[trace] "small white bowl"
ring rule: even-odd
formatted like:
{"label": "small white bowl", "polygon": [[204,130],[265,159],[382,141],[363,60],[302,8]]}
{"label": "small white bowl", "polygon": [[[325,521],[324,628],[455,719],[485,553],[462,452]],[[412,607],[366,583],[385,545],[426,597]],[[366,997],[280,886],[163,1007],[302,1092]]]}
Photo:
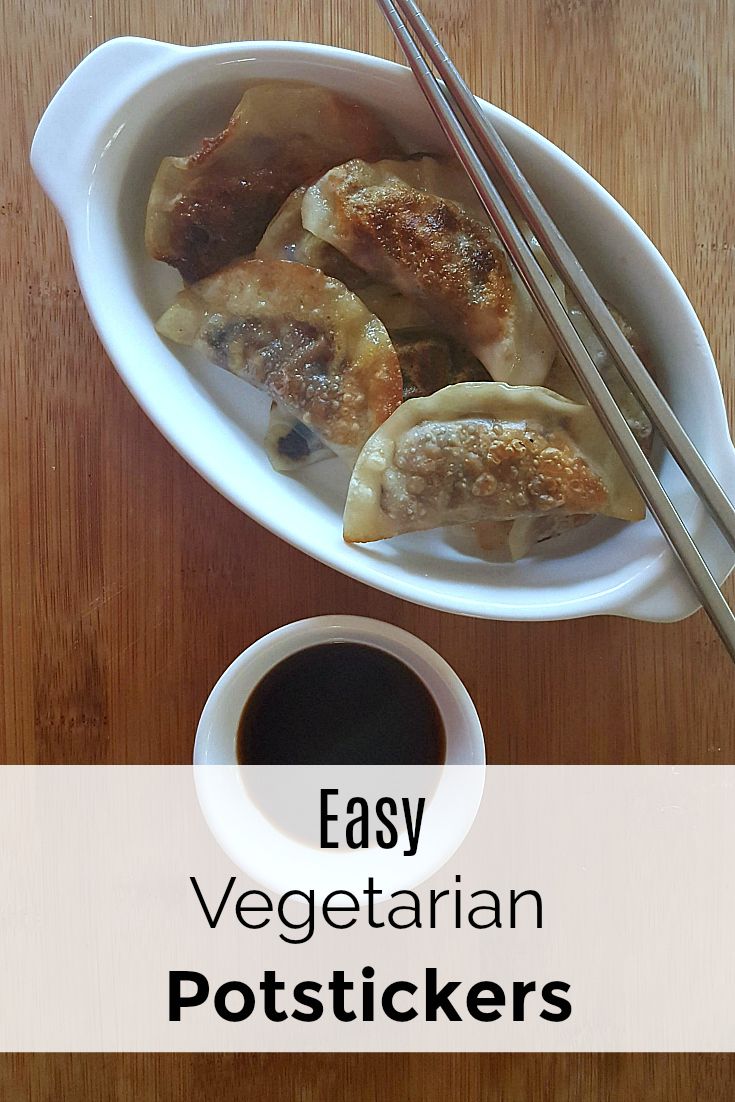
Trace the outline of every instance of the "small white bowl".
{"label": "small white bowl", "polygon": [[[177,274],[147,257],[142,243],[146,201],[154,172],[164,154],[192,152],[204,136],[219,132],[248,82],[270,78],[312,81],[374,107],[413,149],[445,149],[433,117],[408,69],[380,59],[319,45],[280,42],[238,43],[189,48],[127,37],[103,44],[81,63],[57,93],[38,127],[31,154],[33,169],[65,221],[80,284],[93,321],[109,355],[136,398],[170,441],[209,482],[263,525],[316,558],[368,584],[417,603],[452,612],[500,619],[547,620],[605,613],[659,621],[680,619],[696,610],[698,602],[652,518],[631,526],[601,519],[540,546],[534,554],[515,564],[490,564],[442,532],[417,533],[365,547],[346,546],[340,533],[347,474],[334,462],[315,464],[296,479],[273,473],[262,449],[268,399],[190,352],[171,349],[156,334],[153,324],[180,285]],[[661,388],[704,457],[726,488],[735,486],[735,453],[729,436],[721,387],[705,335],[680,285],[652,243],[613,198],[569,157],[527,126],[489,104],[483,105],[602,293],[625,314],[646,340]],[[733,567],[734,557],[669,456],[657,462],[660,478],[701,547],[719,582]]]}
{"label": "small white bowl", "polygon": [[446,765],[485,765],[485,746],[482,728],[470,695],[453,669],[429,645],[402,629],[381,621],[363,617],[334,615],[317,617],[294,622],[277,629],[255,642],[231,663],[214,686],[201,715],[197,730],[194,753],[194,765],[237,765],[236,738],[239,721],[245,702],[255,687],[272,668],[291,655],[310,647],[337,642],[361,643],[387,652],[409,666],[429,689],[441,714],[446,733]]}
{"label": "small white bowl", "polygon": [[[201,715],[194,746],[195,782],[200,805],[211,831],[230,858],[257,881],[281,892],[297,888],[315,891],[320,899],[336,887],[360,892],[369,877],[378,875],[385,891],[418,883],[444,864],[456,850],[471,827],[481,800],[485,775],[485,745],[482,728],[472,699],[456,673],[431,647],[408,632],[377,620],[350,616],[324,616],[288,624],[255,642],[228,667],[212,690]],[[287,657],[306,648],[334,642],[362,643],[390,653],[411,668],[430,690],[439,711],[446,735],[445,764],[436,766],[238,766],[236,752],[236,738],[240,716],[251,692],[268,672]],[[330,852],[301,841],[261,809],[275,791],[281,811],[291,792],[301,808],[318,809],[320,787],[331,787],[366,796],[371,792],[391,794],[427,793],[427,801],[418,853],[407,859],[401,845],[390,851]]]}

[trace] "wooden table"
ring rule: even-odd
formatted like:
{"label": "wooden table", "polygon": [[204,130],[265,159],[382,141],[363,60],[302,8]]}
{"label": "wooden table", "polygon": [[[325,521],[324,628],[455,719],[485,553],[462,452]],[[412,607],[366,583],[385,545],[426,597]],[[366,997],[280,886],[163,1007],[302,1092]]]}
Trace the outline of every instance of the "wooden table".
{"label": "wooden table", "polygon": [[[735,714],[731,666],[703,614],[669,627],[606,618],[541,626],[462,620],[411,606],[345,579],[278,541],[224,501],[175,454],[135,405],[104,355],[81,301],[61,224],[30,175],[26,156],[36,122],[54,89],[85,54],[105,38],[128,33],[190,43],[253,38],[288,38],[328,42],[389,57],[397,54],[381,18],[370,0],[255,0],[234,6],[215,0],[197,10],[186,0],[72,3],[68,0],[2,0],[7,51],[2,68],[5,150],[0,208],[4,349],[0,395],[0,762],[153,763],[189,761],[196,720],[212,682],[235,655],[263,633],[299,617],[339,611],[376,616],[408,628],[435,646],[461,674],[482,712],[490,762],[721,763],[735,761]],[[678,274],[711,339],[732,411],[735,383],[732,287],[735,240],[733,2],[725,0],[432,0],[425,8],[476,90],[545,133],[593,173],[639,221]],[[9,1057],[0,1061],[0,1096],[13,1100],[234,1099],[427,1099],[580,1100],[732,1098],[735,1067],[727,1057],[326,1056],[314,1057]]]}

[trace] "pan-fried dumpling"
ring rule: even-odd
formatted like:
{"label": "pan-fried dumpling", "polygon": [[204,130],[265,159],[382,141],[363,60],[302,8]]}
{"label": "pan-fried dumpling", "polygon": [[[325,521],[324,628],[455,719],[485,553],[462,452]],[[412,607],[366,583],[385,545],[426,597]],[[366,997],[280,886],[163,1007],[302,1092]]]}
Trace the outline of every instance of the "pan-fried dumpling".
{"label": "pan-fried dumpling", "polygon": [[[440,163],[440,173],[431,157],[416,161],[367,163],[354,159],[331,170],[305,192],[301,217],[305,228],[342,252],[354,264],[418,302],[455,338],[479,359],[493,378],[518,384],[538,384],[544,381],[556,351],[553,339],[514,270],[492,227],[467,192],[470,182],[457,178],[458,169]],[[423,173],[432,187],[444,189],[440,195],[422,185]]]}
{"label": "pan-fried dumpling", "polygon": [[376,432],[362,450],[352,474],[344,516],[344,538],[349,542],[369,542],[406,532],[458,524],[472,524],[485,519],[503,520],[536,515],[596,513],[630,521],[643,518],[645,511],[640,496],[593,411],[541,388],[470,382],[450,386],[429,397],[413,399],[403,404]]}
{"label": "pan-fried dumpling", "polygon": [[175,266],[189,283],[214,273],[235,258],[251,254],[273,216],[294,187],[314,180],[328,168],[356,155],[371,161],[393,150],[397,144],[368,108],[350,103],[328,89],[296,82],[271,81],[248,87],[223,133],[203,141],[199,151],[187,157],[165,157],[160,166],[149,197],[145,234],[147,251],[155,258]]}
{"label": "pan-fried dumpling", "polygon": [[264,440],[265,451],[271,464],[277,472],[292,472],[320,461],[333,458],[336,454],[325,445],[316,433],[292,414],[282,408],[277,402],[272,402],[268,425]]}
{"label": "pan-fried dumpling", "polygon": [[402,395],[400,365],[385,328],[350,290],[317,270],[287,261],[242,260],[182,291],[156,326],[162,336],[199,349],[207,358],[263,390],[316,433],[335,452],[351,458],[369,436],[400,403]]}

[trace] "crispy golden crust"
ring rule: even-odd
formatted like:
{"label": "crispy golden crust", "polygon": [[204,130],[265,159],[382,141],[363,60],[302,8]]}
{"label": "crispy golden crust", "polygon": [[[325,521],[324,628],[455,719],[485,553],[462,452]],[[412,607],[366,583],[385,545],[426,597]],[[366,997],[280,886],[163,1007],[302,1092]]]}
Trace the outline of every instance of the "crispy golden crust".
{"label": "crispy golden crust", "polygon": [[184,171],[174,164],[163,162],[150,196],[158,208],[150,205],[148,223],[154,230],[146,235],[147,249],[153,257],[176,268],[186,282],[194,282],[220,269],[236,257],[250,254],[258,241],[262,230],[277,209],[279,197],[279,183],[276,175],[268,170],[251,171],[245,180],[236,175],[215,176],[205,173],[200,179],[193,175],[190,186],[180,179]]}
{"label": "crispy golden crust", "polygon": [[365,180],[365,166],[354,160],[332,171],[318,186],[328,192],[335,232],[351,261],[374,275],[420,295],[451,333],[463,338],[475,327],[481,327],[483,342],[499,339],[513,302],[514,288],[509,265],[491,227],[468,214],[458,204],[429,193],[409,187],[395,176],[376,187]]}
{"label": "crispy golden crust", "polygon": [[395,142],[368,109],[347,102],[325,88],[289,82],[267,82],[247,90],[224,131],[214,138],[205,138],[199,150],[188,157],[168,157],[163,160],[153,184],[148,207],[145,245],[153,257],[175,266],[189,283],[215,272],[236,257],[252,253],[268,223],[292,190],[299,185],[311,182],[329,168],[351,155],[374,159],[395,148]]}
{"label": "crispy golden crust", "polygon": [[357,449],[402,402],[402,382],[398,359],[383,325],[344,285],[313,268],[284,261],[239,261],[182,292],[157,325],[162,335],[199,348],[209,359],[270,394],[284,409],[297,416],[333,448]]}
{"label": "crispy golden crust", "polygon": [[608,498],[603,481],[577,452],[563,431],[545,432],[540,424],[529,421],[512,424],[489,420],[469,419],[463,421],[422,423],[397,440],[390,477],[384,480],[380,507],[391,519],[418,529],[435,521],[437,504],[442,502],[454,517],[476,519],[475,513],[502,519],[557,510],[568,512],[600,512]]}
{"label": "crispy golden crust", "polygon": [[636,520],[645,515],[642,500],[591,408],[575,404],[541,387],[510,386],[491,382],[467,382],[449,386],[431,396],[405,401],[365,444],[353,471],[344,514],[344,537],[349,542],[368,542],[408,532],[458,524],[587,513]]}

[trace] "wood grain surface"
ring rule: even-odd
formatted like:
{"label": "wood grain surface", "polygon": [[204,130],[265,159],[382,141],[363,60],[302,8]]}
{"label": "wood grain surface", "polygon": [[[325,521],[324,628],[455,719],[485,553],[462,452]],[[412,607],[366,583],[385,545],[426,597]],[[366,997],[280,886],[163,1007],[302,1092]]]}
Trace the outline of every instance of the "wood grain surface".
{"label": "wood grain surface", "polygon": [[[222,500],[163,440],[135,404],[103,353],[81,301],[61,224],[30,174],[27,153],[35,126],[54,89],[88,51],[106,38],[129,33],[191,44],[222,40],[276,38],[322,41],[394,58],[398,54],[371,0],[251,0],[247,3],[123,0],[2,0],[5,153],[0,181],[0,274],[3,286],[3,354],[0,382],[0,762],[148,763],[189,761],[197,718],[208,691],[226,664],[258,636],[293,619],[335,611],[376,616],[413,630],[443,654],[465,680],[481,712],[490,762],[735,763],[735,713],[732,668],[703,613],[677,625],[650,625],[608,618],[544,625],[503,624],[461,619],[413,607],[348,580],[280,542]],[[528,122],[574,156],[622,202],[660,248],[689,294],[710,338],[732,413],[735,398],[733,272],[735,261],[735,6],[728,0],[427,0],[425,8],[476,91]],[[453,1098],[515,1100],[732,1099],[734,1066],[727,1057],[452,1057],[78,1057],[8,1057],[0,1061],[0,1098],[17,1101],[230,1098],[273,1100]]]}

